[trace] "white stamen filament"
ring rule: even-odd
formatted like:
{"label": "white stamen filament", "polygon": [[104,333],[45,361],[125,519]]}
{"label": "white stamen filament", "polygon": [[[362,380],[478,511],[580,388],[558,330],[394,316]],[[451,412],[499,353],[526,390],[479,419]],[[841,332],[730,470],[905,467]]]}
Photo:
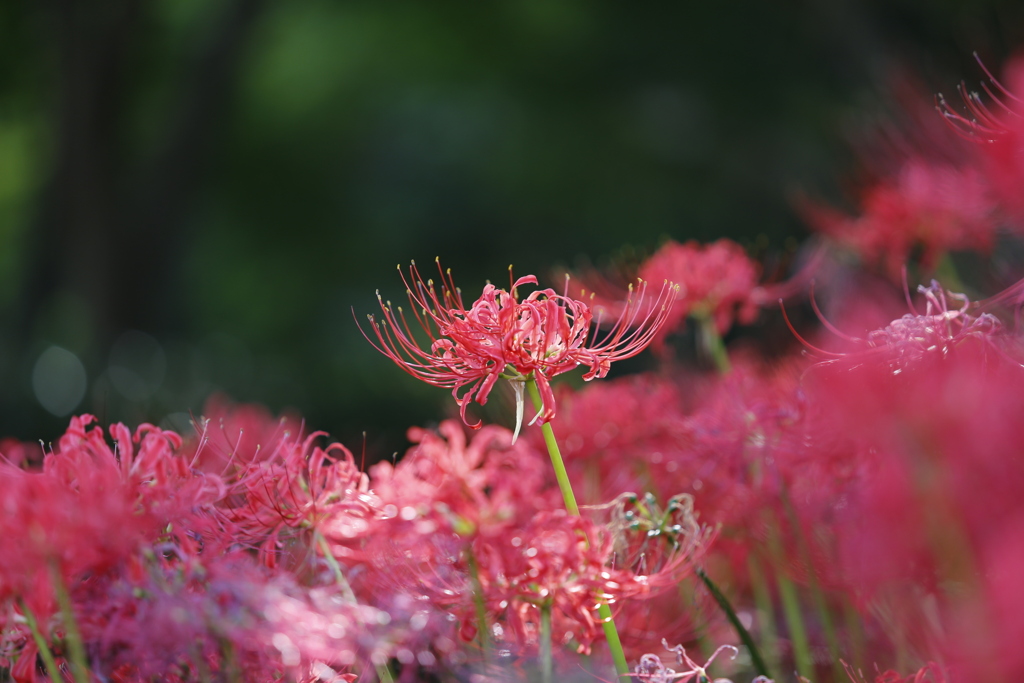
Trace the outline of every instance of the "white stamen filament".
{"label": "white stamen filament", "polygon": [[515,444],[521,429],[524,416],[524,400],[525,382],[514,379],[510,381],[514,390],[516,399],[516,422],[511,444]]}

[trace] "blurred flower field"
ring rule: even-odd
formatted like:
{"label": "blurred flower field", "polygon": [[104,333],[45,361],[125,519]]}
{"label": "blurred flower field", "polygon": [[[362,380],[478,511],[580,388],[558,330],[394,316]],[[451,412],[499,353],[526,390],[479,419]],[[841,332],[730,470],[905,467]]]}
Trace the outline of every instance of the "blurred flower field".
{"label": "blurred flower field", "polygon": [[[0,667],[12,681],[615,681],[915,681],[1017,681],[1024,675],[1024,357],[1019,328],[1024,272],[961,276],[957,264],[985,264],[997,251],[1019,249],[1024,231],[1024,60],[987,75],[982,92],[925,103],[875,141],[884,154],[867,153],[855,214],[801,197],[800,208],[817,235],[786,272],[769,272],[736,242],[665,242],[651,257],[615,268],[537,276],[499,273],[486,285],[461,282],[440,264],[401,270],[409,301],[357,304],[357,321],[368,341],[410,375],[453,392],[453,418],[408,430],[409,449],[399,458],[366,466],[356,445],[338,443],[300,417],[212,396],[190,430],[171,431],[152,425],[105,425],[79,414],[54,441],[0,441]],[[501,394],[510,413],[500,426],[476,415]],[[556,376],[581,373],[584,384],[559,383]],[[633,371],[609,375],[614,366],[630,363]]]}

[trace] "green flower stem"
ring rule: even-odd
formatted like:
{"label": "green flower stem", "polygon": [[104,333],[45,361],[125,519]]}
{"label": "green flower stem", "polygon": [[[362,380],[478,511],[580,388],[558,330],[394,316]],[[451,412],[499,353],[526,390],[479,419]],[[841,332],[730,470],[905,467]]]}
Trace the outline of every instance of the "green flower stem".
{"label": "green flower stem", "polygon": [[213,680],[205,659],[202,654],[201,649],[197,646],[193,645],[190,649],[193,664],[196,672],[199,678],[200,683],[212,683]]}
{"label": "green flower stem", "polygon": [[813,660],[811,655],[809,642],[796,589],[792,581],[782,573],[777,573],[776,578],[785,617],[788,627],[797,670],[800,675],[809,678],[813,676]]}
{"label": "green flower stem", "polygon": [[394,680],[390,672],[390,670],[387,664],[376,665],[376,669],[379,683],[393,683]]}
{"label": "green flower stem", "polygon": [[[550,423],[541,424],[542,432],[562,495],[566,509],[571,515],[580,516],[579,509]],[[602,621],[602,625],[615,665],[616,672],[620,678],[629,676],[629,668],[609,604],[601,603],[598,607],[598,613]],[[526,386],[536,411],[543,410],[543,403],[535,380],[531,378],[526,381]]]}
{"label": "green flower stem", "polygon": [[769,550],[776,568],[775,575],[785,619],[788,629],[796,666],[799,674],[807,678],[814,678],[813,660],[811,655],[809,642],[798,595],[794,583],[781,571],[777,569],[783,563],[783,553],[778,537],[772,533],[768,541]]}
{"label": "green flower stem", "polygon": [[224,679],[229,683],[242,683],[242,677],[237,658],[237,654],[233,645],[229,639],[225,637],[218,638],[224,660],[223,667],[223,671]]}
{"label": "green flower stem", "polygon": [[[579,510],[558,445],[552,430],[550,423],[543,423],[541,427],[544,440],[547,447],[566,509],[571,515],[580,516]],[[535,381],[531,378],[525,382],[536,411],[543,410],[543,403]]]}
{"label": "green flower stem", "polygon": [[320,549],[332,573],[345,601],[350,604],[356,604],[357,600],[338,563],[332,552],[326,539],[318,530],[315,530],[313,535],[316,543]]}
{"label": "green flower stem", "polygon": [[938,259],[934,271],[934,276],[943,283],[943,285],[948,291],[963,292],[967,289],[959,275],[958,270],[949,253],[945,251]]}
{"label": "green flower stem", "polygon": [[552,683],[553,679],[552,625],[551,622],[551,611],[552,607],[550,601],[547,601],[540,606],[540,612],[541,618],[540,625],[539,642],[541,665],[541,677],[542,683]]}
{"label": "green flower stem", "polygon": [[840,658],[839,644],[835,628],[825,595],[812,567],[812,560],[809,545],[787,491],[783,489],[782,498],[789,523],[794,530],[800,559],[803,564],[810,569],[808,581],[812,599],[828,646],[834,674],[837,680],[842,680],[845,674]]}
{"label": "green flower stem", "polygon": [[775,626],[775,611],[770,590],[762,566],[753,553],[748,556],[748,569],[756,607],[760,618],[759,629],[761,635],[760,640],[765,651],[766,663],[773,668],[777,665],[776,657],[777,653],[777,636]]}
{"label": "green flower stem", "polygon": [[467,544],[465,551],[471,580],[474,592],[474,602],[478,623],[478,632],[480,645],[485,661],[488,657],[490,642],[490,634],[483,589],[482,585],[479,579],[479,565],[472,550],[471,545]]}
{"label": "green flower stem", "polygon": [[849,657],[854,670],[862,670],[865,665],[864,655],[865,647],[865,636],[861,616],[850,601],[845,601],[843,608],[843,613],[849,645]]}
{"label": "green flower stem", "polygon": [[84,645],[74,617],[73,608],[70,597],[64,585],[56,566],[51,566],[51,574],[57,600],[61,610],[65,631],[65,635],[73,680],[77,683],[89,683],[90,679]]}
{"label": "green flower stem", "polygon": [[39,629],[37,620],[33,612],[23,600],[19,599],[18,601],[38,650],[50,679],[54,683],[59,683],[63,680],[57,665],[48,644]]}
{"label": "green flower stem", "polygon": [[750,634],[742,624],[728,600],[702,568],[698,567],[695,572],[705,585],[734,628],[749,652],[755,669],[759,675],[772,678],[766,665]]}
{"label": "green flower stem", "polygon": [[614,621],[610,606],[606,603],[600,603],[598,606],[598,614],[602,621],[602,627],[612,655],[616,671],[620,678],[626,677],[630,676],[628,663],[626,659],[619,635]]}
{"label": "green flower stem", "polygon": [[717,329],[715,322],[712,316],[708,314],[694,314],[698,324],[698,331],[699,337],[706,350],[711,356],[715,366],[721,374],[728,374],[731,370],[731,363],[723,340]]}

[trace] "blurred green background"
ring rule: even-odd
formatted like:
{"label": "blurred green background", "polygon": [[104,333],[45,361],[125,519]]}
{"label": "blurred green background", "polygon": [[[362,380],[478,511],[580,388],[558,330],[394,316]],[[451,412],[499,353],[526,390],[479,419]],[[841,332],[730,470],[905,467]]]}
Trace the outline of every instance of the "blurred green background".
{"label": "blurred green background", "polygon": [[796,191],[837,201],[853,163],[845,137],[886,105],[886,85],[900,72],[915,74],[927,93],[981,78],[972,50],[996,68],[1024,40],[1024,11],[1019,0],[907,0],[704,3],[622,3],[545,0],[488,3],[219,0],[10,0],[0,4],[0,434],[31,440],[56,438],[72,412],[94,412],[104,421],[151,421],[181,429],[213,391],[299,413],[359,451],[364,431],[370,460],[403,448],[405,426],[438,420],[452,404],[446,392],[408,378],[362,339],[353,319],[375,311],[375,289],[395,299],[403,292],[394,266],[441,257],[470,296],[489,278],[504,283],[508,264],[544,279],[557,265],[606,264],[628,245],[644,254],[669,235],[677,240],[731,237],[766,259],[784,262],[807,235],[791,204]]}

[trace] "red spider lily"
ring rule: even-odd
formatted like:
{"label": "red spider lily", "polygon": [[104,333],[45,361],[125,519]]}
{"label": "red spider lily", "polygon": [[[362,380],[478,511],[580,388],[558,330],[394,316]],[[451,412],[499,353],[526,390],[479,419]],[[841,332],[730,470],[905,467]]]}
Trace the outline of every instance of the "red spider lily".
{"label": "red spider lily", "polygon": [[467,442],[463,427],[456,420],[445,420],[435,431],[418,428],[409,429],[409,439],[415,444],[396,467],[384,461],[371,468],[373,490],[388,508],[387,517],[394,517],[402,510],[426,511],[439,505],[444,507],[446,516],[459,518],[459,524],[485,534],[500,535],[507,525],[524,521],[540,509],[556,509],[560,507],[560,495],[554,485],[547,460],[541,453],[520,442],[512,446],[508,429],[492,425],[485,426]]}
{"label": "red spider lily", "polygon": [[[429,667],[455,650],[453,623],[427,605],[400,594],[388,596],[376,607],[358,602],[332,557],[320,562],[317,553],[336,552],[348,540],[342,529],[375,514],[377,499],[366,490],[367,478],[355,468],[350,454],[338,445],[320,449],[307,437],[270,428],[270,416],[243,406],[254,434],[262,433],[271,447],[238,454],[234,445],[223,466],[223,477],[197,468],[205,447],[184,454],[180,437],[147,424],[132,432],[120,424],[110,428],[113,445],[91,416],[76,417],[37,469],[26,469],[0,459],[0,530],[9,552],[0,553],[0,663],[16,681],[44,681],[37,666],[40,650],[29,627],[30,610],[58,667],[69,667],[69,624],[76,624],[91,677],[119,682],[225,680],[353,681],[351,670],[396,659],[409,669]],[[58,614],[58,592],[68,595],[73,621]],[[310,573],[303,563],[275,561],[289,553],[322,569]],[[332,540],[317,543],[315,531]],[[262,559],[248,547],[261,546]],[[210,444],[201,433],[199,444]]]}
{"label": "red spider lily", "polygon": [[502,378],[514,380],[521,408],[523,380],[535,380],[544,404],[534,421],[549,422],[555,415],[555,400],[549,383],[552,377],[585,365],[588,369],[582,377],[587,380],[606,376],[612,362],[637,355],[648,345],[669,317],[676,287],[666,281],[654,303],[646,301],[647,283],[641,280],[636,292],[632,291],[617,321],[600,337],[595,331],[602,321],[595,321],[589,305],[549,289],[537,289],[521,300],[517,288],[538,282],[532,274],[513,281],[508,291],[487,283],[481,296],[467,309],[450,275],[439,266],[440,292],[432,280],[424,281],[414,263],[405,282],[414,320],[427,336],[428,345],[425,349],[415,336],[402,308],[380,300],[384,318],[379,322],[368,316],[378,342],[372,344],[409,374],[435,386],[451,388],[464,422],[475,429],[482,423],[469,424],[465,412],[470,401],[484,405],[496,382]]}
{"label": "red spider lily", "polygon": [[[32,610],[44,618],[53,607],[55,582],[70,590],[83,575],[100,574],[125,560],[158,532],[162,512],[184,508],[208,497],[207,482],[179,488],[173,474],[179,464],[174,461],[173,447],[180,443],[178,436],[144,424],[133,435],[120,424],[111,429],[121,442],[112,449],[100,428],[91,426],[96,419],[88,415],[74,418],[55,449],[44,457],[42,471],[28,471],[0,462],[0,487],[5,501],[0,511],[0,535],[17,551],[0,553],[0,599],[15,597],[24,599]],[[133,442],[140,445],[136,454]]]}
{"label": "red spider lily", "polygon": [[938,108],[954,129],[970,140],[980,143],[984,162],[982,168],[988,181],[1004,205],[1019,218],[1024,218],[1024,194],[1020,191],[1024,183],[1024,57],[1018,56],[1006,65],[1004,72],[1005,86],[979,61],[989,83],[982,83],[982,88],[992,101],[991,106],[985,104],[979,93],[969,91],[963,83],[958,89],[966,107],[966,113],[957,112],[940,94]]}
{"label": "red spider lily", "polygon": [[[919,314],[907,293],[907,302],[912,312],[892,321],[884,327],[868,333],[864,339],[846,335],[826,320],[812,299],[815,311],[827,329],[857,347],[857,351],[846,353],[824,351],[810,344],[797,333],[790,323],[783,308],[783,314],[793,333],[813,354],[829,362],[859,363],[871,358],[880,359],[891,367],[896,375],[909,364],[929,356],[947,357],[967,342],[975,342],[996,356],[1006,356],[1000,345],[1003,323],[988,311],[973,315],[967,312],[982,305],[977,302],[972,303],[966,295],[945,290],[937,281],[932,280],[930,286],[918,285],[918,292],[925,297],[925,311]],[[1019,283],[984,303],[989,304],[1019,297],[1022,283]]]}
{"label": "red spider lily", "polygon": [[[653,282],[662,280],[676,283],[674,294],[675,302],[664,323],[656,332],[651,344],[657,349],[661,349],[667,336],[682,329],[689,316],[704,317],[713,323],[719,334],[725,334],[736,319],[744,323],[751,322],[765,299],[759,286],[760,268],[738,244],[726,238],[704,245],[692,240],[683,244],[670,240],[640,266],[637,272],[641,280]],[[594,307],[614,313],[624,311],[629,304],[629,295],[619,283],[600,274],[588,273],[582,276],[596,292]],[[766,298],[773,301],[778,295]]]}
{"label": "red spider lily", "polygon": [[[808,200],[797,201],[808,224],[856,253],[863,264],[880,267],[889,278],[898,282],[901,270],[910,260],[919,260],[925,269],[933,271],[947,252],[965,250],[990,252],[1004,217],[995,174],[986,170],[984,156],[988,148],[965,141],[987,139],[989,135],[954,134],[930,106],[921,106],[926,101],[910,78],[896,76],[889,89],[894,111],[856,142],[860,180],[853,202],[857,210],[852,214]],[[953,111],[947,107],[947,122],[952,120]],[[983,123],[991,122],[991,117],[984,117]]]}
{"label": "red spider lily", "polygon": [[585,502],[608,500],[628,491],[653,491],[663,500],[682,491],[692,494],[703,521],[722,525],[727,537],[741,534],[746,540],[760,511],[778,506],[780,487],[819,470],[809,461],[801,469],[780,471],[788,463],[782,451],[796,435],[803,409],[797,391],[798,368],[783,366],[771,371],[741,357],[730,374],[724,376],[626,377],[561,395],[565,409],[560,427],[570,475],[583,482],[596,482],[582,493]]}
{"label": "red spider lily", "polygon": [[[366,588],[377,597],[412,591],[428,603],[459,616],[463,638],[473,638],[479,627],[474,595],[483,601],[489,624],[499,626],[505,646],[525,650],[535,647],[542,604],[550,607],[557,641],[573,640],[584,650],[600,638],[601,626],[595,608],[600,601],[613,601],[617,609],[630,599],[650,598],[685,577],[709,538],[696,523],[686,500],[675,501],[663,511],[645,498],[644,509],[624,498],[583,518],[566,515],[543,454],[520,442],[511,446],[509,430],[488,425],[467,442],[462,425],[446,420],[437,434],[424,430],[410,430],[410,438],[418,442],[398,464],[381,463],[373,467],[371,485],[382,501],[384,514],[365,534],[365,570],[355,579],[357,591]],[[590,518],[601,513],[613,523],[603,525]]]}
{"label": "red spider lily", "polygon": [[[1023,632],[1020,616],[1024,600],[1019,581],[1024,563],[1020,493],[1024,486],[1019,465],[1022,399],[1019,388],[1023,370],[1004,350],[1012,338],[989,314],[977,314],[964,297],[954,297],[935,286],[922,289],[928,303],[923,314],[906,316],[876,333],[877,345],[806,373],[803,384],[809,415],[805,456],[808,461],[830,452],[829,440],[846,452],[850,476],[832,488],[835,504],[827,508],[807,501],[807,492],[792,490],[793,509],[805,530],[819,538],[818,580],[845,593],[866,613],[865,622],[888,638],[875,644],[919,663],[938,657],[968,675],[953,680],[1014,680],[1024,674],[1024,660],[1015,644]],[[1019,285],[986,304],[1017,297]]]}
{"label": "red spider lily", "polygon": [[881,180],[865,191],[860,201],[860,216],[851,217],[839,211],[805,202],[803,207],[805,215],[813,227],[855,251],[866,263],[881,263],[889,277],[897,278],[915,249],[921,248],[921,262],[931,270],[947,251],[969,249],[990,250],[995,237],[995,216],[996,203],[985,177],[978,170],[929,161],[920,156],[905,161],[897,173]]}
{"label": "red spider lily", "polygon": [[[735,323],[752,324],[760,308],[781,298],[787,299],[804,289],[811,274],[818,269],[823,253],[820,249],[789,279],[783,282],[761,285],[761,265],[749,257],[742,246],[731,240],[723,238],[706,245],[692,240],[682,244],[670,240],[637,268],[639,279],[650,282],[663,280],[676,283],[674,304],[664,323],[656,332],[652,340],[652,347],[657,351],[664,351],[667,337],[684,329],[688,319],[693,318],[708,332],[720,336],[726,334]],[[623,312],[629,304],[629,294],[615,276],[609,277],[596,273],[584,273],[583,278],[595,291],[593,309],[607,311],[613,315]]]}
{"label": "red spider lily", "polygon": [[347,528],[366,529],[366,519],[374,514],[377,498],[367,491],[368,479],[356,466],[350,452],[337,442],[322,449],[314,442],[325,434],[316,431],[304,439],[292,438],[285,434],[272,452],[257,460],[253,459],[239,471],[222,512],[236,528],[239,540],[258,545],[261,558],[269,567],[275,566],[283,549],[296,537],[315,531],[323,535],[336,535],[344,539]]}
{"label": "red spider lily", "polygon": [[193,447],[196,452],[195,466],[204,471],[215,471],[222,476],[234,476],[251,461],[275,453],[282,441],[292,441],[303,438],[307,431],[300,417],[288,414],[274,416],[266,407],[255,404],[235,404],[225,395],[215,394],[208,398],[203,407],[202,418],[196,425],[198,441]]}
{"label": "red spider lily", "polygon": [[[377,599],[411,591],[434,605],[461,616],[464,638],[472,638],[477,627],[469,562],[470,554],[480,561],[479,580],[488,596],[488,610],[505,612],[508,596],[494,593],[490,557],[500,546],[523,551],[521,529],[529,525],[538,511],[561,508],[561,499],[544,456],[520,442],[512,447],[509,430],[488,424],[467,441],[462,424],[448,419],[440,425],[438,432],[411,428],[409,438],[417,443],[396,466],[383,461],[372,468],[372,489],[380,498],[382,515],[363,533],[365,570],[357,579],[357,590],[364,587]],[[345,552],[339,559],[349,562],[354,555]],[[510,547],[509,539],[520,536]],[[497,607],[504,598],[506,606]]]}
{"label": "red spider lily", "polygon": [[112,679],[131,683],[154,680],[193,681],[208,679],[271,680],[270,671],[289,672],[285,680],[317,681],[309,672],[312,667],[324,673],[349,667],[368,658],[371,652],[388,653],[393,645],[380,633],[381,611],[344,600],[331,586],[311,587],[300,585],[290,573],[270,571],[258,565],[249,553],[238,550],[223,553],[192,553],[181,545],[164,544],[160,556],[143,558],[103,581],[84,582],[72,597],[83,606],[78,621],[84,639],[89,643],[95,672],[113,672]]}
{"label": "red spider lily", "polygon": [[670,240],[640,267],[640,278],[651,281],[665,279],[678,283],[677,304],[664,328],[666,333],[680,328],[686,317],[692,315],[706,316],[713,320],[719,334],[726,333],[736,318],[745,323],[751,322],[756,314],[759,299],[755,295],[761,270],[739,244],[727,239],[720,239],[704,246],[692,240],[682,245]]}

